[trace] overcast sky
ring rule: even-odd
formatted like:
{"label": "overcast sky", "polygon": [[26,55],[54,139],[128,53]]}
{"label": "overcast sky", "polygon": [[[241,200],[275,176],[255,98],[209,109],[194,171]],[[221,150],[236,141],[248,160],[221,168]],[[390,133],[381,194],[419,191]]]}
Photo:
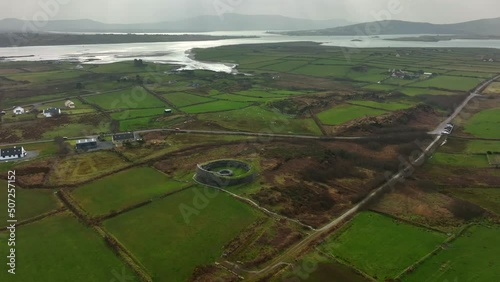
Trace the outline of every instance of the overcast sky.
{"label": "overcast sky", "polygon": [[[294,17],[317,19],[345,19],[355,22],[373,21],[378,18],[374,15],[388,14],[384,11],[391,11],[391,18],[412,21],[421,21],[437,23],[451,23],[486,18],[500,17],[500,0],[494,0],[340,0],[0,0],[0,18],[18,18],[30,20],[37,16],[44,10],[42,3],[60,3],[54,8],[45,8],[51,19],[91,19],[108,23],[131,23],[152,22],[173,20],[207,14],[216,15],[225,12],[229,12],[245,14],[276,14]],[[389,9],[390,3],[400,3],[401,7]]]}

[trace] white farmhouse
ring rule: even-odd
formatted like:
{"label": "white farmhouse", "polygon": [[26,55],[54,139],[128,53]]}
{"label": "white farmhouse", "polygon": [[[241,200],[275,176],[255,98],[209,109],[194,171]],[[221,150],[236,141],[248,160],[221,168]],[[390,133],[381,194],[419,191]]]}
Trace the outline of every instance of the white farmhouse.
{"label": "white farmhouse", "polygon": [[25,109],[21,107],[16,107],[13,109],[13,113],[17,115],[20,115],[25,113]]}
{"label": "white farmhouse", "polygon": [[48,118],[53,117],[55,117],[61,115],[61,110],[58,108],[49,108],[43,111],[43,115]]}
{"label": "white farmhouse", "polygon": [[27,153],[24,148],[25,147],[13,147],[15,148],[0,149],[0,161],[10,160],[24,158],[27,154]]}

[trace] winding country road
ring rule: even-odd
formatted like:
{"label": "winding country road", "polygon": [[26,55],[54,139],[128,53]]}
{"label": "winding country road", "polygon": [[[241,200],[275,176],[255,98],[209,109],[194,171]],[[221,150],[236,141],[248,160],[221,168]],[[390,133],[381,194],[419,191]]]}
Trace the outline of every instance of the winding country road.
{"label": "winding country road", "polygon": [[[362,201],[357,204],[337,218],[323,227],[314,231],[307,237],[287,250],[282,254],[274,259],[272,261],[266,268],[256,271],[250,271],[242,269],[236,264],[226,261],[221,263],[236,273],[247,273],[252,280],[257,278],[266,276],[274,269],[280,266],[293,264],[303,251],[307,250],[311,244],[323,236],[328,234],[331,230],[339,226],[344,222],[356,214],[362,207],[379,194],[383,193],[385,189],[392,187],[399,181],[407,176],[405,171],[401,171],[394,175],[383,185],[373,191]],[[432,151],[442,138],[439,134],[428,146],[415,161],[411,162],[412,165],[416,165],[421,164],[426,157],[432,154]]]}
{"label": "winding country road", "polygon": [[[403,169],[394,175],[383,185],[371,192],[367,197],[340,216],[320,229],[313,230],[305,239],[293,246],[277,257],[272,260],[267,267],[257,271],[252,271],[246,270],[234,263],[227,261],[218,262],[236,273],[245,273],[253,280],[270,274],[273,269],[285,265],[292,265],[302,252],[307,250],[307,248],[317,240],[326,235],[334,229],[353,216],[366,204],[380,194],[386,189],[393,186],[397,182],[407,177],[407,170]],[[190,130],[168,129],[161,128],[161,129],[142,130],[135,133],[166,132],[193,134],[231,135],[261,137],[288,138],[311,140],[357,140],[373,138],[373,136],[355,137],[348,137],[295,135],[230,131]],[[419,157],[410,164],[413,166],[417,166],[422,163],[424,159],[432,154],[438,143],[441,139],[441,133],[447,124],[452,122],[463,110],[473,98],[477,97],[489,84],[500,78],[499,75],[479,85],[467,98],[462,104],[457,107],[453,114],[437,126],[435,130],[428,133],[436,136],[426,149],[422,151]],[[41,140],[39,141],[27,142],[16,144],[0,144],[0,146],[10,146],[50,142],[54,140]],[[84,136],[80,137],[75,137],[70,139],[79,139],[88,138],[92,136]]]}
{"label": "winding country road", "polygon": [[[340,226],[344,222],[353,216],[366,204],[380,194],[386,189],[393,186],[397,182],[407,177],[409,167],[405,166],[405,168],[392,176],[385,184],[376,189],[371,193],[362,201],[331,222],[319,229],[315,230],[308,236],[300,242],[293,246],[277,257],[272,260],[269,266],[257,271],[249,271],[241,268],[236,264],[226,261],[222,262],[223,265],[236,272],[242,273],[245,272],[251,280],[256,280],[270,274],[272,270],[284,265],[292,265],[301,254],[304,251],[317,240],[328,234],[332,229]],[[426,157],[431,156],[436,146],[441,140],[441,133],[447,124],[452,122],[463,110],[470,101],[477,96],[491,83],[500,78],[499,75],[483,83],[475,89],[459,107],[455,111],[450,117],[437,126],[435,130],[429,133],[436,136],[426,149],[422,151],[418,158],[413,161],[408,162],[413,166],[418,166],[422,164]]]}

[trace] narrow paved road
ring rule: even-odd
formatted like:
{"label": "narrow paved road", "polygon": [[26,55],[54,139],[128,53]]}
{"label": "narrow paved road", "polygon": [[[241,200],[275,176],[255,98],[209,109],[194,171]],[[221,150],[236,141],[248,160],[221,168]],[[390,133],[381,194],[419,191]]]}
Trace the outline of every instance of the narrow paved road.
{"label": "narrow paved road", "polygon": [[[321,228],[314,231],[307,237],[303,240],[289,249],[279,256],[272,260],[268,267],[262,269],[257,271],[248,271],[241,268],[236,264],[225,261],[226,266],[231,266],[233,270],[241,272],[246,272],[252,280],[264,277],[269,274],[276,268],[283,265],[291,265],[300,255],[304,251],[316,240],[329,233],[334,228],[338,227],[346,220],[353,216],[367,203],[385,190],[389,186],[391,186],[405,177],[406,172],[403,170],[396,174],[383,185],[376,189],[371,193],[362,201],[328,224]],[[434,139],[418,158],[410,163],[413,165],[421,163],[426,157],[431,155],[432,151],[441,140],[441,133],[447,124],[451,122],[460,114],[467,104],[490,84],[500,78],[499,75],[479,85],[456,110],[453,114],[440,124],[430,134],[437,135]]]}
{"label": "narrow paved road", "polygon": [[500,75],[497,76],[483,83],[479,86],[472,92],[470,94],[467,98],[467,99],[462,102],[462,104],[457,107],[452,115],[450,116],[437,127],[434,131],[430,132],[430,134],[437,135],[441,134],[441,133],[445,128],[447,124],[452,122],[463,110],[468,103],[474,98],[480,95],[483,90],[490,84],[496,80],[500,78]]}
{"label": "narrow paved road", "polygon": [[[370,136],[349,137],[343,136],[313,136],[305,135],[283,134],[261,133],[248,132],[234,131],[221,131],[199,130],[179,130],[173,129],[159,128],[155,129],[135,131],[135,133],[144,134],[142,133],[161,132],[166,132],[181,133],[190,134],[213,135],[232,135],[237,136],[260,137],[283,138],[297,139],[320,140],[354,140],[371,139],[376,137]],[[0,146],[13,146],[34,144],[52,142],[54,139],[48,139],[44,140],[5,144],[0,144]],[[71,137],[67,139],[73,140],[93,138],[97,138],[99,136],[95,135],[96,136],[87,136]],[[110,136],[113,134],[105,134],[105,136]]]}
{"label": "narrow paved road", "polygon": [[[235,263],[224,262],[231,265],[233,270],[243,272],[247,272],[253,278],[263,277],[269,274],[274,269],[282,265],[288,265],[294,262],[296,258],[298,258],[302,252],[308,248],[311,243],[325,235],[327,235],[332,229],[337,227],[343,223],[346,220],[353,216],[367,203],[386,189],[402,179],[405,178],[405,171],[400,171],[384,184],[371,193],[362,201],[357,204],[349,210],[325,226],[313,232],[303,240],[289,249],[284,253],[274,259],[269,266],[258,271],[247,271],[238,267]],[[439,134],[431,143],[411,165],[421,163],[424,158],[429,155],[436,146],[437,143],[441,140],[441,136]]]}

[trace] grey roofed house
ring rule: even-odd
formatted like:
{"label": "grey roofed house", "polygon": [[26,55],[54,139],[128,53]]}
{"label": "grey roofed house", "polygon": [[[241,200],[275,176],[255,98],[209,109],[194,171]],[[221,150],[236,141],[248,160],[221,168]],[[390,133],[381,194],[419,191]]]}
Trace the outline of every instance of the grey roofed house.
{"label": "grey roofed house", "polygon": [[43,115],[46,117],[53,117],[61,114],[61,110],[58,108],[49,108],[45,110],[43,110]]}
{"label": "grey roofed house", "polygon": [[77,140],[76,145],[76,149],[83,150],[96,149],[97,147],[97,139],[93,138],[91,139],[87,139]]}
{"label": "grey roofed house", "polygon": [[130,141],[135,141],[135,135],[133,132],[130,132],[126,133],[121,133],[113,135],[112,139],[113,143],[122,143]]}
{"label": "grey roofed house", "polygon": [[25,113],[25,109],[21,107],[17,106],[19,107],[15,107],[13,110],[13,113],[17,115],[23,114]]}
{"label": "grey roofed house", "polygon": [[25,147],[13,147],[15,148],[0,149],[0,160],[4,160],[20,158],[25,157],[27,154],[24,148]]}

